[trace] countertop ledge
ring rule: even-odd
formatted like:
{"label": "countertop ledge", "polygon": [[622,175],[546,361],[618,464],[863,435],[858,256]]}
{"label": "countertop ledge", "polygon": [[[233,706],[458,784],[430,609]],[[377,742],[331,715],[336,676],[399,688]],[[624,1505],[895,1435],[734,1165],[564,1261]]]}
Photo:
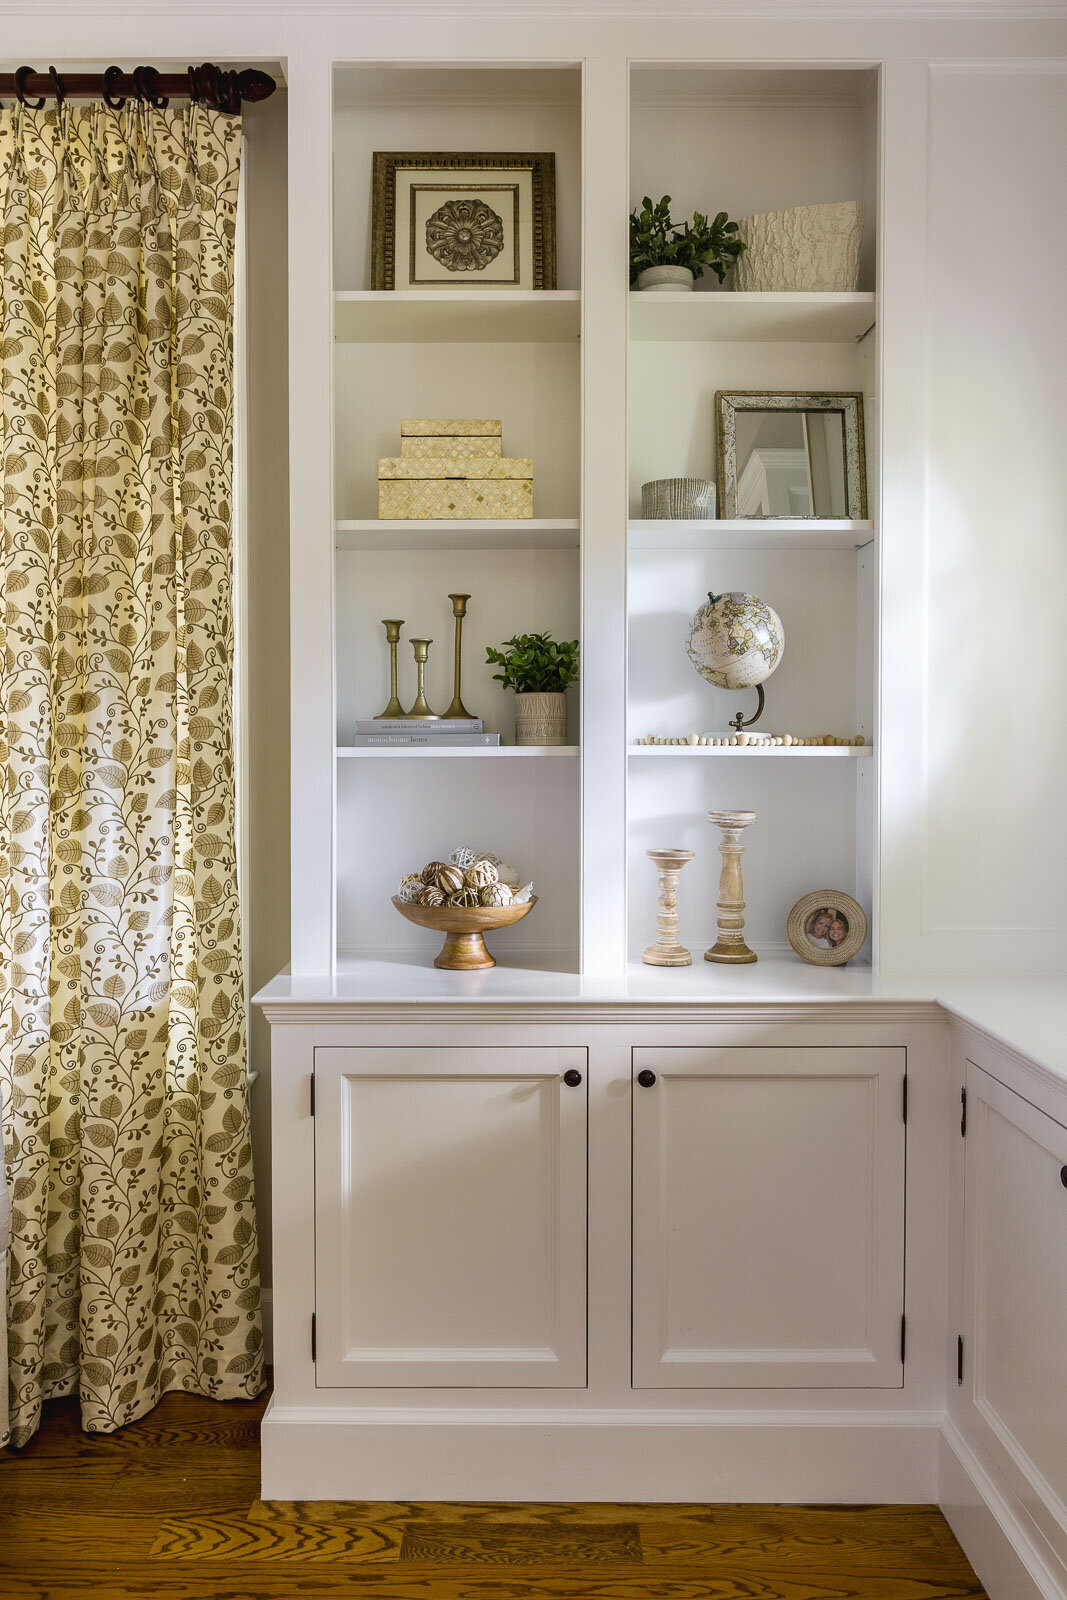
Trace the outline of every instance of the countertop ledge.
{"label": "countertop ledge", "polygon": [[622,978],[583,977],[530,965],[510,965],[473,973],[443,972],[399,959],[344,964],[336,975],[295,977],[285,970],[253,997],[271,1023],[289,1026],[362,1024],[491,1022],[500,1025],[629,1022],[754,1022],[853,1021],[859,1023],[953,1020],[964,1030],[1042,1071],[1060,1088],[1067,1082],[1067,982],[1059,978],[984,978],[876,977],[868,967],[818,968],[775,953],[746,968],[732,969],[696,962],[688,969],[658,969],[632,965]]}

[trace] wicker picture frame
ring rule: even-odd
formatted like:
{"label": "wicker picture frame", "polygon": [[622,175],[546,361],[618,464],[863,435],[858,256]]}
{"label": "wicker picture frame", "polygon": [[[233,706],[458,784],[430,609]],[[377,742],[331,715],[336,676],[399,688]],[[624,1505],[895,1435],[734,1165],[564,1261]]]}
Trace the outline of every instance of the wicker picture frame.
{"label": "wicker picture frame", "polygon": [[[787,937],[795,953],[808,963],[820,966],[841,966],[856,956],[866,943],[868,929],[866,916],[862,908],[854,898],[839,890],[820,890],[810,892],[795,903],[787,918]],[[834,944],[831,924],[844,922],[845,933],[839,944]]]}
{"label": "wicker picture frame", "polygon": [[[398,177],[415,180],[422,171],[428,178],[427,188],[433,188],[433,174],[456,174],[456,180],[445,185],[454,197],[444,203],[450,205],[463,193],[463,174],[492,173],[494,190],[514,190],[508,198],[511,214],[506,225],[494,215],[493,226],[500,225],[499,231],[490,237],[486,250],[498,249],[505,234],[512,240],[516,267],[514,282],[482,278],[477,270],[459,272],[432,285],[437,288],[483,289],[492,287],[543,290],[556,289],[555,157],[553,152],[374,152],[372,178],[372,290],[396,290],[398,258],[410,263],[411,271],[401,276],[401,287],[419,289],[432,286],[417,279],[414,216],[399,214],[397,200]],[[529,181],[529,218],[521,212],[520,178],[523,193]],[[528,271],[519,272],[518,265],[523,254],[529,257]],[[529,229],[529,247],[520,249],[520,238],[523,242]],[[472,181],[472,191],[481,187]],[[509,185],[509,174],[517,181]]]}

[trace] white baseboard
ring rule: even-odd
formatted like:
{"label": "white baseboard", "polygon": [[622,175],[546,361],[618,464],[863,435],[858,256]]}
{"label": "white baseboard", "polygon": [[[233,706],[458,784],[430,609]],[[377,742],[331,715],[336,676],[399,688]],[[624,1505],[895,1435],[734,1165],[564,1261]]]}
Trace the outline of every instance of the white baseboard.
{"label": "white baseboard", "polygon": [[939,1506],[992,1600],[1067,1600],[1067,1575],[1033,1526],[1018,1499],[1002,1479],[980,1460],[953,1421],[946,1417],[941,1433]]}
{"label": "white baseboard", "polygon": [[394,1410],[376,1415],[339,1408],[281,1407],[272,1401],[262,1424],[262,1494],[269,1499],[546,1501],[928,1503],[936,1500],[939,1432],[937,1416],[880,1417],[864,1414],[748,1416],[663,1412],[517,1412]]}

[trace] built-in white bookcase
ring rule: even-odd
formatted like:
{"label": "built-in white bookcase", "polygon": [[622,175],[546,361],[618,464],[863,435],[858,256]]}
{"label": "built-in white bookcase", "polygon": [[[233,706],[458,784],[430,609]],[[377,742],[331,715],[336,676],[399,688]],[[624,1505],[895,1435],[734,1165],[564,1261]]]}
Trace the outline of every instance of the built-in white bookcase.
{"label": "built-in white bookcase", "polygon": [[[736,294],[706,273],[692,293],[630,295],[628,367],[629,460],[627,773],[629,958],[637,961],[653,930],[654,871],[644,854],[650,846],[681,846],[698,852],[682,877],[686,933],[696,953],[713,940],[719,857],[706,813],[712,807],[754,809],[758,823],[745,834],[746,935],[756,948],[784,947],[786,914],[802,892],[821,887],[842,889],[873,910],[877,745],[875,711],[878,465],[877,341],[878,81],[872,71],[633,66],[631,77],[630,191],[632,204],[669,193],[675,218],[726,210],[734,220],[758,211],[840,200],[862,200],[867,214],[858,293],[802,295]],[[863,393],[869,516],[864,522],[642,522],[640,484],[652,478],[716,475],[715,393],[720,390],[823,390]],[[669,737],[724,729],[738,709],[751,716],[757,696],[715,690],[696,675],[684,652],[687,620],[711,591],[753,591],[782,617],[786,640],[783,662],[765,685],[764,733],[863,735],[872,753],[819,749],[643,748],[635,743],[651,733]]]}
{"label": "built-in white bookcase", "polygon": [[[340,959],[391,953],[426,964],[441,939],[402,920],[388,904],[401,875],[462,841],[495,851],[536,882],[538,912],[508,933],[508,958],[575,971],[579,944],[579,702],[572,692],[568,748],[533,750],[514,746],[514,697],[493,681],[485,649],[521,632],[548,630],[562,640],[579,634],[581,73],[578,68],[357,65],[335,67],[333,120],[335,633],[336,641],[336,943]],[[371,290],[371,174],[373,151],[553,151],[556,171],[557,291],[526,292],[461,289],[410,293]],[[526,522],[390,522],[377,520],[377,458],[399,454],[400,422],[409,417],[500,417],[505,454],[534,458],[534,517]],[[443,712],[452,696],[453,626],[450,591],[471,594],[463,631],[463,700],[502,741],[499,749],[365,751],[352,749],[353,723],[381,712],[388,698],[388,659],[382,618],[405,619],[399,654],[401,702],[408,706],[416,693],[411,637],[433,638],[425,687],[431,707]]]}

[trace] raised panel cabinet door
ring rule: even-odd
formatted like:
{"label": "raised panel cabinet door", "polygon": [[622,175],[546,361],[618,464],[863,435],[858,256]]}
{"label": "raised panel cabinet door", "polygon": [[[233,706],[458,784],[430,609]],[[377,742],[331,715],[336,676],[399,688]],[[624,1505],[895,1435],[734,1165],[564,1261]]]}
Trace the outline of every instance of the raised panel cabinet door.
{"label": "raised panel cabinet door", "polygon": [[1067,1129],[972,1063],[967,1068],[964,1381],[973,1426],[980,1440],[1062,1561],[1067,1562],[1067,1153]]}
{"label": "raised panel cabinet door", "polygon": [[316,1382],[321,1387],[582,1387],[586,1380],[586,1051],[560,1048],[326,1047],[315,1052]]}
{"label": "raised panel cabinet door", "polygon": [[633,1115],[633,1386],[721,1388],[894,1387],[902,1385],[905,1134],[903,1096],[907,1053],[901,1048],[645,1048],[634,1052]]}

